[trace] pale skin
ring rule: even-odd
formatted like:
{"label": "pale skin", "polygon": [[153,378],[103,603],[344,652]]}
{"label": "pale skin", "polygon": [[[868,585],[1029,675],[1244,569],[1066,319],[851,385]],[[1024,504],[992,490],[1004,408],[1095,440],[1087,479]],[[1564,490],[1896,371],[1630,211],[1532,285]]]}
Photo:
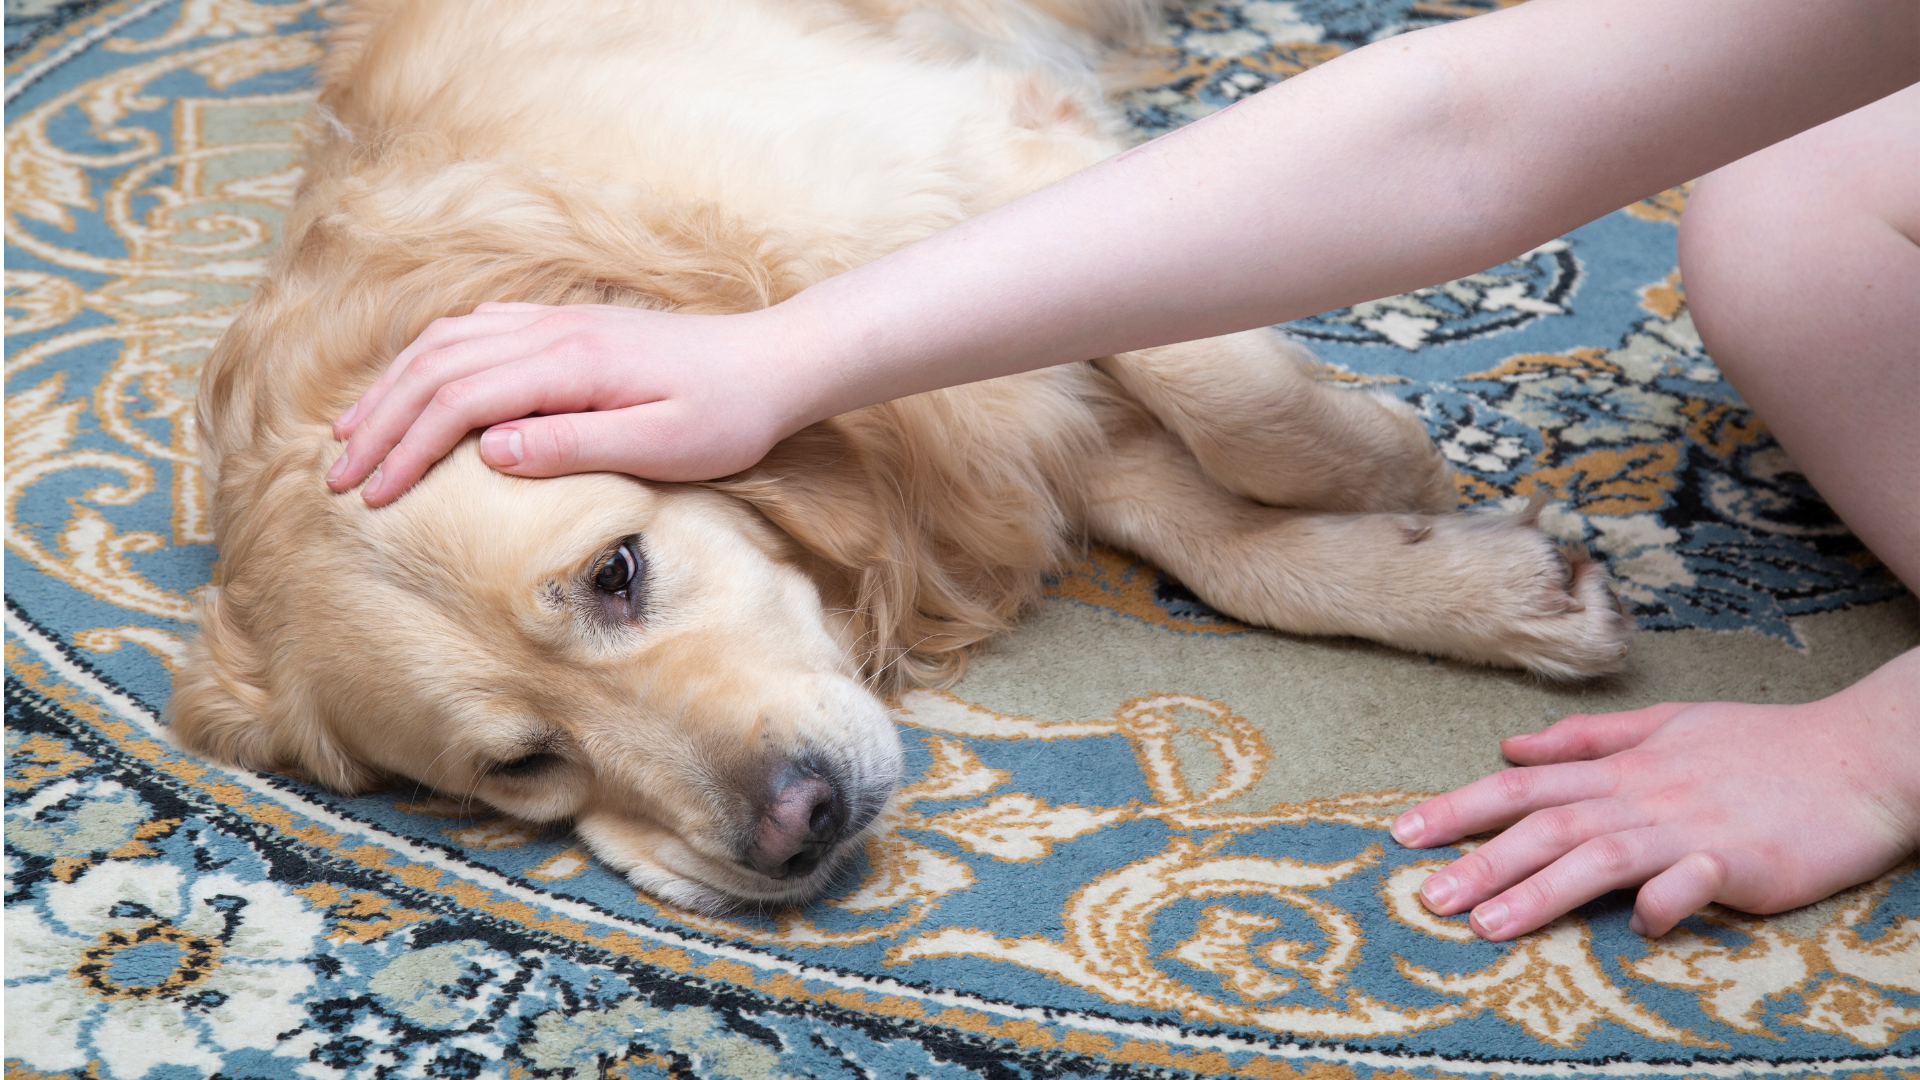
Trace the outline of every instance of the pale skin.
{"label": "pale skin", "polygon": [[[1909,495],[1920,452],[1910,419],[1920,408],[1920,189],[1920,58],[1920,9],[1907,0],[1806,4],[1793,0],[1537,0],[1499,13],[1386,40],[1298,76],[1229,110],[750,315],[692,316],[612,308],[493,304],[431,326],[334,427],[349,444],[327,482],[378,507],[394,500],[467,432],[483,428],[482,455],[498,470],[528,477],[603,470],[678,482],[735,473],[800,427],[853,408],[956,383],[1265,325],[1444,281],[1497,264],[1628,202],[1705,173],[1682,229],[1683,276],[1708,349],[1838,513],[1904,582],[1920,585],[1920,501]],[[1655,937],[1710,900],[1753,912],[1783,911],[1885,872],[1920,845],[1920,651],[1897,658],[1841,694],[1808,705],[1668,704],[1604,716],[1576,716],[1501,746],[1520,765],[1414,807],[1393,826],[1401,843],[1423,848],[1514,825],[1428,880],[1422,898],[1441,915],[1471,910],[1474,929],[1495,941],[1526,933],[1607,890],[1641,885],[1632,926]]]}

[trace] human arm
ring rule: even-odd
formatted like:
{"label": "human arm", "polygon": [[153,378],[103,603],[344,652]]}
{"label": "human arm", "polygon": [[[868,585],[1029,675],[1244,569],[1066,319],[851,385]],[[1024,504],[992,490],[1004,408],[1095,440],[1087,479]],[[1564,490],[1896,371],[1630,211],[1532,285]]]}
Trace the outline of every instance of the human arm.
{"label": "human arm", "polygon": [[435,324],[335,430],[353,437],[329,484],[346,491],[379,464],[383,475],[362,493],[375,506],[392,500],[470,429],[507,422],[522,438],[521,476],[609,468],[658,479],[693,480],[739,469],[798,427],[852,408],[945,385],[1277,322],[1450,279],[1511,258],[1594,217],[1892,92],[1920,72],[1920,9],[1907,0],[1806,5],[1786,0],[1539,0],[1492,15],[1395,37],[1349,54],[1188,127],[755,313],[736,316],[673,316],[611,308],[496,311]]}

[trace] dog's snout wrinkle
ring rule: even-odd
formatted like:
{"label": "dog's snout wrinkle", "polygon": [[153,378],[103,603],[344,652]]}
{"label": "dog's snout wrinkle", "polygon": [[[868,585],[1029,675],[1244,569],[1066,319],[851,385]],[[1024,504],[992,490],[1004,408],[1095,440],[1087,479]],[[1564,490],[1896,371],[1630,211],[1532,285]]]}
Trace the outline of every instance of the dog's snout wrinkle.
{"label": "dog's snout wrinkle", "polygon": [[840,836],[848,821],[847,803],[838,785],[817,771],[804,765],[786,764],[775,771],[769,781],[767,801],[759,817],[746,855],[753,868],[775,879],[803,876],[815,869]]}

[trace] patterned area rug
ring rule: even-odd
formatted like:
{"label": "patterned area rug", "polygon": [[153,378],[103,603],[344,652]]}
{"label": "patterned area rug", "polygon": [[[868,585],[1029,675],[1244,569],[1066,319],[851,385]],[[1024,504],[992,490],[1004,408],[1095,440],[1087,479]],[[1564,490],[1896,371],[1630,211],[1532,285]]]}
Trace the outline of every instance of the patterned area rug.
{"label": "patterned area rug", "polygon": [[[1402,851],[1383,828],[1411,800],[1498,768],[1495,740],[1567,712],[1711,696],[1797,701],[1829,693],[1920,639],[1913,601],[1829,513],[1702,353],[1674,267],[1680,189],[1623,210],[1482,275],[1292,324],[1328,361],[1328,377],[1385,386],[1420,407],[1474,504],[1552,498],[1545,524],[1608,559],[1641,626],[1632,671],[1596,686],[1562,689],[1350,642],[1293,639],[1231,624],[1149,567],[1100,549],[1063,574],[1024,628],[989,649],[952,693],[910,692],[899,714],[915,773],[845,889],[806,909],[724,921],[656,907],[567,836],[416,789],[343,799],[283,777],[216,769],[174,751],[160,721],[194,593],[215,571],[189,416],[198,363],[258,277],[298,178],[297,142],[324,13],[318,0],[8,1],[6,168],[6,1074],[116,1077],[655,1076],[693,1077],[1418,1076],[1920,1076],[1920,869],[1913,865],[1814,907],[1764,920],[1712,908],[1651,944],[1626,930],[1629,896],[1606,897],[1520,941],[1493,946],[1413,900],[1418,883],[1449,854]],[[1144,139],[1380,36],[1482,10],[1439,0],[1221,0],[1171,14],[1160,43],[1139,51],[1118,101]]]}

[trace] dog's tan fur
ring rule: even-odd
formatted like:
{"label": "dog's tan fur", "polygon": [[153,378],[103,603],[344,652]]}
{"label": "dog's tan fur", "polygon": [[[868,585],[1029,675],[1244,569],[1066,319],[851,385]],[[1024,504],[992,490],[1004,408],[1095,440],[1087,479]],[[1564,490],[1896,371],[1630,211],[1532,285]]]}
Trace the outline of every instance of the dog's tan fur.
{"label": "dog's tan fur", "polygon": [[[301,773],[348,792],[406,777],[535,820],[573,819],[597,854],[667,901],[696,905],[803,899],[825,885],[899,778],[900,749],[876,690],[955,676],[969,646],[1005,628],[1038,594],[1042,576],[1090,537],[1142,552],[1232,616],[1293,632],[1356,635],[1446,656],[1575,678],[1617,668],[1629,633],[1597,565],[1563,556],[1525,520],[1454,514],[1451,475],[1404,406],[1315,382],[1309,357],[1265,331],[1152,350],[876,405],[802,431],[744,475],[702,486],[655,485],[603,474],[526,482],[490,471],[467,441],[391,508],[327,493],[320,477],[339,451],[328,424],[427,323],[487,300],[612,303],[701,312],[752,310],[1098,160],[1119,148],[1083,58],[1142,19],[1140,4],[785,0],[362,0],[334,33],[304,182],[275,271],[216,349],[201,380],[200,427],[214,497],[222,582],[202,604],[202,634],[172,700],[173,726],[186,745],[226,762]],[[771,878],[741,856],[767,806],[767,777],[796,762],[834,775],[851,820],[817,871]],[[594,571],[627,535],[645,550],[644,612],[614,619],[590,586]],[[540,753],[532,776],[501,769]]]}

